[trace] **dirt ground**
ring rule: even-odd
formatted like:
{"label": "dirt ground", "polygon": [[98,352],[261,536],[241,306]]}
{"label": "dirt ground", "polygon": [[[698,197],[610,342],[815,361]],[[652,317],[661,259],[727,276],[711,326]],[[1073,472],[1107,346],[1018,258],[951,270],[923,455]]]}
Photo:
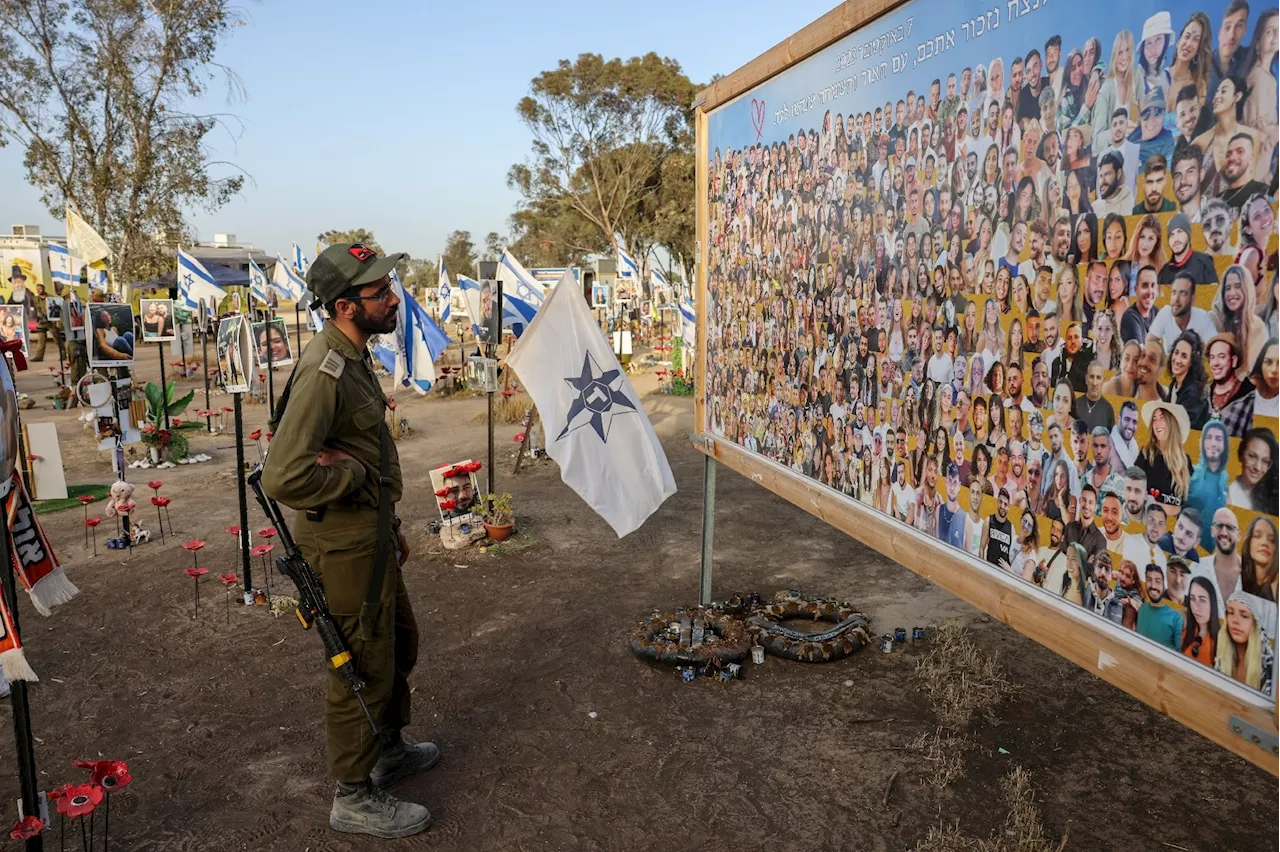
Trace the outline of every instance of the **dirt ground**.
{"label": "dirt ground", "polygon": [[[408,581],[424,643],[414,684],[415,736],[439,743],[445,758],[430,774],[401,782],[396,792],[429,805],[436,822],[427,834],[399,842],[336,835],[326,827],[332,787],[325,777],[321,726],[323,673],[318,639],[263,607],[226,609],[217,571],[240,571],[234,539],[223,530],[238,521],[233,439],[221,434],[192,441],[217,461],[162,472],[177,534],[127,553],[102,549],[103,523],[96,560],[85,547],[79,507],[40,518],[82,595],[46,620],[24,603],[21,614],[28,657],[42,681],[31,690],[40,778],[46,789],[84,776],[70,761],[101,756],[128,760],[135,780],[112,807],[113,850],[337,850],[429,848],[444,850],[910,850],[935,826],[957,823],[967,835],[986,837],[1002,823],[998,781],[1017,764],[1029,770],[1048,832],[1070,849],[1243,852],[1276,848],[1277,781],[734,473],[720,472],[714,594],[794,588],[853,601],[871,617],[877,632],[958,619],[1023,689],[996,709],[999,724],[976,723],[964,775],[940,792],[927,783],[936,767],[912,742],[937,726],[914,670],[921,645],[884,655],[871,648],[837,663],[809,666],[770,658],[737,683],[689,682],[633,659],[626,638],[650,609],[693,603],[697,595],[702,457],[688,444],[693,401],[658,394],[652,374],[635,380],[681,489],[637,532],[620,541],[544,461],[512,476],[515,426],[498,427],[498,488],[513,494],[521,535],[500,553],[444,553],[425,531],[435,511],[426,471],[440,463],[485,455],[485,429],[471,420],[485,405],[481,398],[398,398],[414,433],[399,446],[407,486],[400,512],[412,528]],[[53,385],[39,364],[18,383],[41,403],[24,418],[57,421],[70,483],[110,482],[110,466],[72,412],[53,412],[44,398]],[[210,569],[195,619],[184,540],[206,539],[199,561]],[[18,794],[15,772],[2,772],[0,798],[8,821]],[[0,735],[1,765],[13,767],[12,740]],[[263,424],[266,406],[247,406],[249,429]],[[142,356],[141,377],[154,376],[156,358]],[[130,480],[144,484],[155,472],[130,471]],[[143,493],[143,524],[156,525]],[[251,502],[251,526],[266,525]]]}

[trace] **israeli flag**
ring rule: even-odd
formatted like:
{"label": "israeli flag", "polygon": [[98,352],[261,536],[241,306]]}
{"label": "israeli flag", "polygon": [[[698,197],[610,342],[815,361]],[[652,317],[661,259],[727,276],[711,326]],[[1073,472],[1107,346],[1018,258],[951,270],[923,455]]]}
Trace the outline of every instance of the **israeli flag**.
{"label": "israeli flag", "polygon": [[571,273],[567,271],[542,305],[530,327],[505,361],[517,374],[536,405],[546,427],[546,451],[560,466],[562,480],[580,495],[622,537],[638,528],[677,489],[670,466],[637,394],[596,323]]}
{"label": "israeli flag", "polygon": [[388,368],[398,386],[412,388],[423,395],[428,392],[436,380],[434,363],[443,353],[450,342],[449,338],[431,319],[428,313],[414,297],[404,289],[398,277],[393,272],[393,286],[400,301],[397,326],[394,336],[393,363]]}
{"label": "israeli flag", "polygon": [[681,298],[679,305],[681,320],[681,331],[682,341],[685,347],[696,347],[696,329],[697,325],[695,309],[691,301],[686,298]]}
{"label": "israeli flag", "polygon": [[253,299],[266,306],[270,306],[270,297],[268,291],[268,281],[264,271],[250,258],[249,267],[250,293]]}
{"label": "israeli flag", "polygon": [[[503,328],[512,332],[518,338],[523,334],[526,326],[531,322],[540,308],[516,296],[510,295],[503,291]],[[480,302],[481,283],[459,273],[456,278],[466,304],[468,313],[472,320],[473,333],[479,335],[476,319],[481,315]]]}
{"label": "israeli flag", "polygon": [[51,277],[55,285],[60,285],[65,288],[73,288],[79,285],[78,276],[74,270],[75,261],[66,247],[61,245],[50,243],[48,247]]}
{"label": "israeli flag", "polygon": [[300,303],[299,307],[305,307],[302,302],[307,291],[306,283],[287,263],[277,256],[271,281],[271,285],[282,298],[289,299]]}
{"label": "israeli flag", "polygon": [[295,271],[301,276],[305,276],[309,268],[309,261],[298,244],[296,242],[292,244],[293,254],[293,266]]}
{"label": "israeli flag", "polygon": [[513,255],[504,250],[498,266],[498,280],[502,282],[504,291],[504,298],[514,296],[527,303],[540,306],[545,298],[544,288]]}
{"label": "israeli flag", "polygon": [[451,288],[444,262],[441,256],[439,260],[438,281],[438,300],[443,307],[440,317],[440,322],[446,322],[450,319],[451,313],[451,306],[450,302]]}
{"label": "israeli flag", "polygon": [[619,278],[628,279],[635,281],[639,281],[640,277],[640,271],[639,266],[636,262],[624,249],[620,238],[615,238],[615,243],[618,259],[617,270]]}
{"label": "israeli flag", "polygon": [[217,285],[213,277],[196,258],[179,249],[177,277],[180,301],[190,310],[198,310],[200,298],[204,298],[210,307],[216,307],[226,296],[225,291]]}

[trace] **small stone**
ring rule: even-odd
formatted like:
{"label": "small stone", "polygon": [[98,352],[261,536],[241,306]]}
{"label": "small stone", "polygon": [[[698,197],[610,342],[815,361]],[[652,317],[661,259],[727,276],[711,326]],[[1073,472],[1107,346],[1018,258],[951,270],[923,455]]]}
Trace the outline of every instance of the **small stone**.
{"label": "small stone", "polygon": [[588,716],[592,719],[596,719],[598,715],[596,711],[589,711]]}

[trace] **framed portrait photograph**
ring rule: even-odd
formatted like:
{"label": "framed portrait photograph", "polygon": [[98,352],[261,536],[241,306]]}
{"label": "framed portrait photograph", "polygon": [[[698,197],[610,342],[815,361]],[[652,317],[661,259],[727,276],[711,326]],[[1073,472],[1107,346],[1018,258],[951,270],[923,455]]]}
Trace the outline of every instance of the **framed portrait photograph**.
{"label": "framed portrait photograph", "polygon": [[0,308],[0,340],[7,342],[21,339],[24,356],[28,351],[28,338],[26,322],[25,305],[21,304],[2,304]]}
{"label": "framed portrait photograph", "polygon": [[250,390],[251,374],[255,362],[250,337],[247,319],[241,315],[232,315],[223,319],[218,328],[216,348],[220,380],[227,393],[245,393]]}
{"label": "framed portrait photograph", "polygon": [[125,304],[96,303],[89,306],[89,361],[91,367],[128,367],[133,365],[135,348],[134,315],[132,306]]}
{"label": "framed portrait photograph", "polygon": [[85,304],[73,292],[64,302],[62,314],[62,322],[65,335],[68,340],[85,340]]}
{"label": "framed portrait photograph", "polygon": [[278,317],[266,322],[253,323],[253,341],[258,364],[264,368],[268,365],[279,366],[291,365],[294,359],[284,317]]}
{"label": "framed portrait photograph", "polygon": [[142,339],[143,343],[156,343],[174,340],[175,334],[174,301],[167,299],[141,299],[139,304]]}

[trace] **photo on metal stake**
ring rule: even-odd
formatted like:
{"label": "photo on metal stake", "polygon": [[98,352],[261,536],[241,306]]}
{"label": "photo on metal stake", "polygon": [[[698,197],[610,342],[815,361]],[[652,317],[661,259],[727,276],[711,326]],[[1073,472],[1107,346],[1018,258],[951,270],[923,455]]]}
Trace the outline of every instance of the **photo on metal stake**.
{"label": "photo on metal stake", "polygon": [[219,325],[217,337],[217,356],[220,382],[228,393],[249,393],[252,375],[251,370],[256,361],[251,344],[247,318],[241,315],[232,315],[223,319]]}
{"label": "photo on metal stake", "polygon": [[174,302],[168,299],[141,299],[140,304],[142,339],[144,343],[152,343],[169,341],[175,339],[175,325]]}
{"label": "photo on metal stake", "polygon": [[118,304],[94,303],[89,308],[89,362],[92,367],[130,367],[133,363],[135,346],[134,315],[132,305]]}
{"label": "photo on metal stake", "polygon": [[24,356],[28,351],[28,336],[25,311],[25,305],[17,304],[5,304],[0,306],[0,341],[8,342],[21,339]]}
{"label": "photo on metal stake", "polygon": [[265,368],[269,362],[275,366],[284,366],[291,365],[294,359],[289,338],[283,317],[278,317],[266,322],[253,323],[253,337],[258,365]]}

